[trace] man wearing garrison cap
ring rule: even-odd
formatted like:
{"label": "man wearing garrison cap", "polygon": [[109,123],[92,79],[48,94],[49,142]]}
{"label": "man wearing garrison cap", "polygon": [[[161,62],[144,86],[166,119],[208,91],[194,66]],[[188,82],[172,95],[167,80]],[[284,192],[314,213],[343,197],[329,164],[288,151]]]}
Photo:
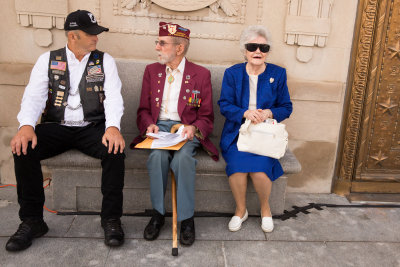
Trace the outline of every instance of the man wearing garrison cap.
{"label": "man wearing garrison cap", "polygon": [[190,39],[190,30],[176,24],[159,22],[159,36],[155,43],[155,49],[158,54],[158,63],[151,64],[146,67],[143,79],[140,103],[137,113],[137,124],[141,134],[132,142],[131,147],[142,140],[146,133],[156,133],[160,131],[169,132],[174,125],[183,123],[184,127],[182,135],[187,135],[189,141],[178,151],[159,150],[155,149],[151,151],[147,164],[150,180],[151,199],[154,210],[154,214],[144,231],[144,239],[153,240],[157,238],[164,223],[165,208],[164,203],[168,174],[170,168],[174,173],[177,185],[177,205],[178,221],[181,221],[180,238],[180,243],[184,245],[192,245],[195,239],[194,216],[194,196],[196,159],[194,158],[197,148],[202,146],[214,160],[218,160],[218,151],[208,138],[212,131],[214,116],[213,112],[211,78],[210,72],[205,68],[188,61],[185,57],[189,47]]}
{"label": "man wearing garrison cap", "polygon": [[[11,141],[11,150],[14,155],[15,171],[17,183],[18,202],[20,206],[19,215],[22,222],[15,234],[11,236],[6,245],[7,251],[19,251],[28,248],[32,243],[32,239],[40,237],[47,233],[48,227],[43,218],[43,207],[45,200],[43,188],[43,177],[40,161],[60,154],[70,149],[77,149],[90,156],[101,159],[102,168],[101,191],[103,195],[101,214],[101,225],[104,229],[106,246],[119,246],[125,241],[120,219],[122,213],[124,177],[124,152],[125,143],[120,131],[120,122],[123,111],[123,100],[121,94],[121,83],[114,60],[109,54],[96,50],[99,34],[109,29],[98,25],[93,13],[83,10],[78,10],[67,15],[64,26],[67,43],[65,47],[42,54],[33,68],[29,82],[24,93],[18,118],[20,125],[18,132]],[[41,124],[36,124],[41,114]]]}

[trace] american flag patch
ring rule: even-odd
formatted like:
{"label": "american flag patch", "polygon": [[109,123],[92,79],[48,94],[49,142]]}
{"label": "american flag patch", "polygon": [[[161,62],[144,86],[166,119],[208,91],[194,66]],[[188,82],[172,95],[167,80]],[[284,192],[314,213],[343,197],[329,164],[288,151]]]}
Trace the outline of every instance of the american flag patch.
{"label": "american flag patch", "polygon": [[97,74],[102,73],[101,66],[98,65],[94,66],[88,67],[88,73],[89,75],[93,74]]}
{"label": "american flag patch", "polygon": [[66,70],[66,62],[60,61],[51,61],[50,68],[50,69],[54,69],[64,71]]}

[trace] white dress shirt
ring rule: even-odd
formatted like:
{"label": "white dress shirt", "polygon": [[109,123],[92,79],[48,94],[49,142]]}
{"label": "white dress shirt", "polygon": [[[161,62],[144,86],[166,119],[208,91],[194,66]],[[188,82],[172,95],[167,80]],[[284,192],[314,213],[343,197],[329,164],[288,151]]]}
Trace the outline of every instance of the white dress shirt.
{"label": "white dress shirt", "polygon": [[[159,117],[160,120],[168,120],[181,121],[180,117],[178,113],[178,104],[179,96],[181,88],[183,76],[186,60],[187,59],[183,58],[178,66],[174,71],[170,67],[166,66],[166,77],[164,87],[163,95]],[[168,82],[168,78],[172,74],[174,80],[171,84]]]}
{"label": "white dress shirt", "polygon": [[[50,52],[46,52],[39,57],[32,70],[29,82],[24,93],[21,105],[21,109],[17,117],[20,124],[20,126],[27,125],[35,126],[46,105],[48,97],[48,86],[49,80],[48,73]],[[108,54],[104,52],[103,64],[105,77],[104,86],[105,99],[103,103],[105,111],[106,127],[114,126],[120,129],[120,123],[124,108],[121,92],[121,83],[114,59]],[[66,51],[69,71],[70,75],[70,91],[73,95],[68,95],[68,105],[73,108],[77,107],[81,101],[78,87],[86,66],[90,53],[88,53],[80,62],[75,56],[73,52],[66,47]],[[86,126],[90,122],[83,121],[84,116],[82,107],[72,110],[67,107],[65,107],[64,121],[81,122],[79,125],[66,123],[65,126]]]}

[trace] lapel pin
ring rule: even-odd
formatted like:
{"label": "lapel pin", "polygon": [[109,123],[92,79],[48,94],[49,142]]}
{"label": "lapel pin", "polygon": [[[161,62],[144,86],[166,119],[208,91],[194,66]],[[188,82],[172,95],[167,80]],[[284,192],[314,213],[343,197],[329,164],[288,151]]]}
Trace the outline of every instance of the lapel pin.
{"label": "lapel pin", "polygon": [[270,79],[270,83],[273,83],[274,82],[274,78],[271,77]]}

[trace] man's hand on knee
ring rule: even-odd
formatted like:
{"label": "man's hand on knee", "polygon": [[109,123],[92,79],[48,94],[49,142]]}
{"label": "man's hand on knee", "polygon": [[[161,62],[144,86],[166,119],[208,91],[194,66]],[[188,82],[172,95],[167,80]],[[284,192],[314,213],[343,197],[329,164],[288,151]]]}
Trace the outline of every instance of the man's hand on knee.
{"label": "man's hand on knee", "polygon": [[12,139],[10,143],[11,148],[13,154],[17,154],[19,157],[21,154],[21,149],[22,147],[22,152],[25,156],[27,154],[27,150],[28,144],[31,140],[32,144],[32,149],[36,148],[37,142],[37,137],[36,135],[33,127],[29,125],[25,125],[21,127],[17,133]]}
{"label": "man's hand on knee", "polygon": [[114,150],[114,154],[118,154],[118,149],[122,154],[125,147],[125,142],[118,128],[112,126],[107,128],[104,135],[103,134],[102,142],[107,148],[108,146],[108,153],[112,153],[113,149]]}
{"label": "man's hand on knee", "polygon": [[196,127],[192,125],[187,125],[189,126],[185,126],[183,130],[181,135],[184,136],[186,133],[189,140],[193,140],[195,132],[196,132]]}

